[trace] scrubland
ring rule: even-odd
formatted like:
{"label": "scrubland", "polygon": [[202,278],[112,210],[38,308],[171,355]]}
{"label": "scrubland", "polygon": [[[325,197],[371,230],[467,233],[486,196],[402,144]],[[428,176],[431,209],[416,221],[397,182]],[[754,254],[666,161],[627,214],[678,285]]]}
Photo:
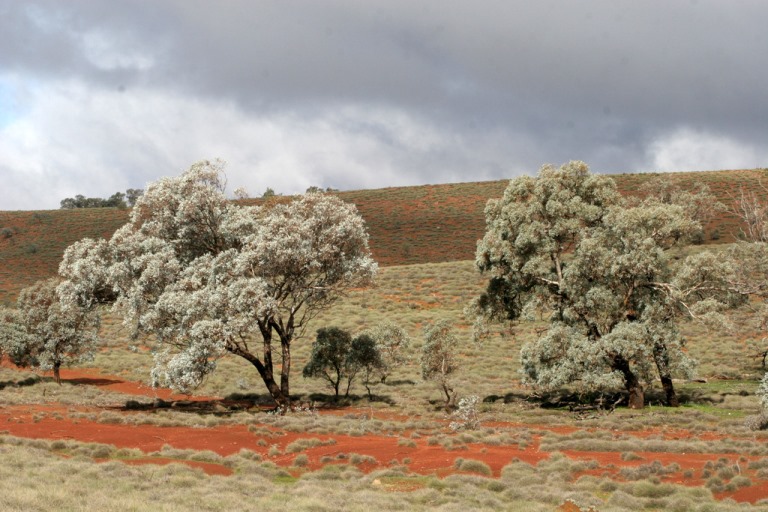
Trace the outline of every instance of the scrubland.
{"label": "scrubland", "polygon": [[[312,322],[313,327],[338,326],[355,333],[385,319],[401,324],[411,336],[410,361],[383,382],[373,386],[374,400],[369,400],[361,383],[353,385],[351,396],[336,403],[322,380],[293,376],[292,391],[301,410],[282,416],[269,413],[269,400],[255,370],[242,360],[226,358],[193,397],[179,396],[145,386],[153,359],[146,340],[132,340],[118,318],[106,314],[101,333],[104,343],[89,369],[63,370],[64,383],[59,387],[49,377],[7,367],[0,369],[0,450],[3,455],[0,501],[4,510],[78,510],[98,508],[128,510],[255,510],[276,505],[304,511],[337,508],[341,498],[345,509],[468,509],[547,510],[574,505],[586,510],[735,510],[764,508],[759,500],[768,498],[768,434],[745,427],[745,419],[759,411],[754,392],[763,370],[755,349],[758,335],[745,314],[737,313],[733,332],[716,332],[691,323],[682,325],[691,355],[699,361],[699,380],[675,382],[685,403],[679,408],[662,408],[660,386],[651,382],[648,407],[641,411],[610,407],[614,397],[605,396],[606,409],[584,408],[582,398],[567,391],[542,394],[521,384],[519,370],[520,345],[537,331],[536,323],[519,325],[513,332],[499,331],[481,345],[474,343],[461,311],[484,284],[470,261],[385,267],[381,271],[376,288],[354,291]],[[461,396],[478,395],[479,428],[451,430],[439,389],[420,378],[418,358],[424,324],[442,318],[456,322],[461,342],[461,368],[452,381]],[[294,347],[294,368],[301,368],[308,360],[312,331]]]}
{"label": "scrubland", "polygon": [[[368,226],[374,255],[383,266],[374,289],[353,290],[331,309],[319,315],[293,347],[292,393],[297,411],[276,416],[256,370],[241,358],[225,358],[192,397],[148,386],[152,362],[151,339],[132,340],[118,317],[104,311],[99,352],[87,368],[62,369],[62,386],[48,375],[19,370],[5,363],[0,368],[0,510],[18,511],[119,510],[260,510],[266,508],[298,510],[665,510],[768,510],[768,432],[749,428],[760,407],[754,392],[764,372],[759,353],[767,348],[747,309],[735,312],[733,330],[715,330],[692,322],[681,325],[690,355],[698,362],[698,379],[675,382],[683,405],[679,408],[662,407],[663,393],[658,383],[648,383],[646,409],[628,410],[619,403],[621,392],[584,396],[567,389],[545,393],[521,383],[520,349],[544,324],[521,324],[510,331],[499,329],[486,341],[475,345],[462,311],[482,289],[485,282],[469,259],[483,230],[483,207],[487,198],[501,196],[506,181],[339,193],[342,198],[356,203]],[[108,237],[127,217],[127,211],[102,209],[60,212],[0,212],[0,302],[11,304],[20,289],[55,272],[65,246],[83,237]],[[355,334],[385,320],[401,325],[411,335],[409,362],[372,388],[373,401],[358,381],[348,397],[334,402],[330,388],[322,380],[301,378],[316,328],[336,326]],[[460,397],[478,396],[477,428],[450,428],[460,419],[445,409],[440,389],[422,380],[419,365],[423,326],[440,319],[453,321],[460,339],[460,370],[450,378]],[[669,175],[678,184],[703,181],[725,203],[743,186],[749,188],[766,175],[764,170]],[[704,243],[710,248],[732,241],[739,230],[735,217],[724,213],[706,226]],[[630,195],[654,175],[616,175],[619,188]]]}

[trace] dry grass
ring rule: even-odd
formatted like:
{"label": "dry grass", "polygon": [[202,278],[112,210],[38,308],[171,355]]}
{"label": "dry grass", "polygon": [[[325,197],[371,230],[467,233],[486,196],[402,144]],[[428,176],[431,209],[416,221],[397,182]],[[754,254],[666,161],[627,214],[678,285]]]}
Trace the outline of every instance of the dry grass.
{"label": "dry grass", "polygon": [[[105,462],[92,463],[93,448],[72,442],[30,441],[4,436],[0,448],[4,463],[0,468],[0,506],[6,511],[145,510],[175,511],[182,510],[259,510],[276,507],[293,510],[337,510],[339,497],[344,496],[344,510],[517,510],[550,511],[568,499],[583,507],[595,506],[602,510],[745,510],[737,504],[716,501],[707,487],[693,488],[643,479],[629,482],[617,482],[594,476],[573,477],[595,466],[587,461],[577,462],[558,454],[536,465],[514,462],[504,467],[498,479],[488,478],[490,470],[482,461],[456,459],[457,468],[468,473],[440,479],[433,476],[410,475],[397,468],[364,474],[352,465],[333,464],[316,471],[306,471],[305,456],[299,454],[294,460],[299,477],[245,452],[215,460],[233,469],[234,475],[223,477],[211,476],[180,463],[165,464],[126,465],[123,461],[138,458],[136,453],[115,450],[98,454]],[[750,479],[736,476],[727,480],[710,478],[710,487],[747,486]],[[165,450],[156,455],[190,460],[194,455]]]}
{"label": "dry grass", "polygon": [[[82,496],[89,496],[88,508],[111,510],[253,510],[271,507],[323,510],[338,506],[338,496],[345,496],[345,509],[551,510],[567,500],[604,510],[739,510],[738,505],[713,499],[712,491],[729,492],[768,481],[768,433],[748,430],[744,419],[758,412],[754,391],[763,371],[749,341],[758,335],[746,313],[739,313],[735,333],[710,332],[693,323],[681,326],[691,355],[699,361],[699,374],[706,382],[677,382],[684,406],[675,410],[658,406],[663,394],[656,383],[648,390],[649,407],[640,412],[621,409],[574,415],[564,405],[544,408],[519,381],[519,350],[538,325],[520,325],[513,334],[498,332],[480,347],[474,344],[461,310],[485,285],[470,261],[426,262],[470,257],[482,226],[482,206],[489,195],[498,195],[505,182],[359,192],[359,208],[369,220],[374,250],[384,264],[376,288],[355,291],[315,319],[311,332],[294,344],[292,392],[306,409],[283,417],[258,410],[151,408],[152,398],[127,395],[91,385],[67,383],[57,387],[49,377],[0,367],[0,405],[64,403],[67,412],[39,412],[34,421],[58,414],[110,424],[180,425],[201,428],[229,424],[246,424],[259,439],[258,446],[229,457],[168,447],[148,457],[207,462],[233,469],[231,477],[213,477],[181,464],[128,466],[120,462],[148,456],[133,450],[64,441],[27,441],[1,435],[0,510],[82,510]],[[413,339],[411,359],[386,380],[373,386],[374,400],[369,401],[360,383],[353,386],[349,413],[317,414],[333,406],[321,381],[300,378],[315,328],[334,325],[356,333],[386,319],[402,325]],[[30,279],[53,272],[62,248],[92,227],[89,236],[109,235],[109,224],[94,224],[93,214],[22,212],[0,216],[0,224],[19,225],[12,242],[0,240],[2,300],[11,297]],[[452,382],[461,396],[479,395],[480,429],[456,434],[448,428],[450,417],[441,406],[440,391],[420,378],[418,358],[424,324],[443,318],[454,321],[459,336],[461,368]],[[103,346],[92,365],[107,375],[146,382],[152,361],[151,340],[130,341],[118,318],[107,314],[102,325]],[[409,457],[393,459],[390,468],[365,475],[359,467],[387,463],[360,452],[326,459],[324,470],[309,470],[315,459],[305,452],[329,442],[319,439],[336,433],[356,437],[372,434],[394,437]],[[243,360],[225,357],[197,394],[242,399],[241,403],[269,402],[256,370]],[[536,465],[510,461],[495,479],[489,466],[467,452],[500,448],[541,450],[550,457]],[[412,473],[416,450],[439,447],[451,451],[461,474],[443,478]],[[626,454],[620,459],[639,465],[620,479],[594,475],[595,461],[576,461],[557,453],[568,449],[594,455],[604,451]],[[677,468],[653,460],[658,453],[728,454],[729,459],[706,468]],[[739,173],[698,173],[720,195],[762,175],[762,170]],[[670,473],[687,478],[703,478],[701,485],[689,488],[664,481]],[[620,187],[631,193],[647,176],[619,176]],[[279,444],[279,434],[301,432],[308,438]],[[270,457],[288,458],[287,470],[265,460]],[[53,222],[62,235],[55,243],[40,241],[54,233]],[[123,212],[114,211],[112,221],[116,227]],[[723,217],[722,233],[734,231]],[[568,397],[567,389],[548,398]],[[410,265],[391,265],[405,261],[422,262]],[[122,410],[129,401],[136,410]]]}

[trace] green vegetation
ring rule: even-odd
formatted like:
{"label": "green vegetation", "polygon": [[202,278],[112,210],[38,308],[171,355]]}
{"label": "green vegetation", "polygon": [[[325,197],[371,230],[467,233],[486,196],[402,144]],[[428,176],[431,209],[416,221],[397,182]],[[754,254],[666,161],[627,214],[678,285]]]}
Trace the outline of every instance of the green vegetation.
{"label": "green vegetation", "polygon": [[382,366],[381,357],[372,338],[364,334],[353,339],[347,331],[334,327],[320,328],[317,332],[317,338],[312,345],[310,360],[302,371],[304,377],[313,377],[320,378],[328,382],[334,392],[334,399],[338,400],[341,385],[344,385],[344,396],[348,397],[352,382],[359,373],[363,374],[363,382],[371,397],[370,387],[371,377],[376,369]]}
{"label": "green vegetation", "polygon": [[117,192],[107,199],[99,198],[88,198],[79,194],[72,198],[66,198],[60,201],[60,209],[99,208],[124,208],[133,207],[138,199],[143,193],[143,189],[136,189],[128,188],[125,193],[121,192]]}

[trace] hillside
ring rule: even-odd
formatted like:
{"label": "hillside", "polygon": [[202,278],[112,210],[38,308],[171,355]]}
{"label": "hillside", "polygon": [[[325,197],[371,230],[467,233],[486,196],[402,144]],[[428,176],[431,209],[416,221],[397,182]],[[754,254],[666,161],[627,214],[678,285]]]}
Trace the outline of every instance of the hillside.
{"label": "hillside", "polygon": [[[390,188],[341,192],[337,194],[344,200],[355,203],[368,225],[374,257],[382,266],[453,261],[473,259],[476,242],[484,232],[484,207],[488,199],[501,196],[509,180]],[[0,303],[12,302],[20,289],[39,279],[54,274],[64,249],[71,243],[84,237],[107,237],[127,220],[128,211],[108,208],[98,209],[0,212]],[[670,181],[684,187],[700,182],[707,184],[723,203],[731,204],[740,187],[750,190],[759,190],[758,183],[763,177],[768,183],[768,170],[718,171],[664,174]],[[724,214],[707,226],[705,243],[731,242],[738,231],[738,221],[733,215]],[[660,175],[649,173],[612,175],[623,194],[634,194],[642,183]],[[720,236],[718,240],[712,240],[711,235],[716,229]]]}

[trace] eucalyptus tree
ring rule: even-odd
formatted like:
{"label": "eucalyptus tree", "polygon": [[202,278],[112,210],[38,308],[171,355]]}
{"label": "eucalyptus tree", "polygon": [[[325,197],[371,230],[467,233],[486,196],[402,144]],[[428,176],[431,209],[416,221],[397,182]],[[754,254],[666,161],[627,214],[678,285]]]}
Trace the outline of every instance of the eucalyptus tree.
{"label": "eucalyptus tree", "polygon": [[422,348],[420,361],[422,378],[434,382],[445,396],[445,404],[448,408],[454,404],[456,396],[453,384],[451,380],[452,376],[459,368],[457,360],[458,339],[451,323],[444,319],[424,326],[424,333],[425,342]]}
{"label": "eucalyptus tree", "polygon": [[[764,230],[751,230],[746,221],[747,227],[744,232],[751,236],[751,241],[741,241],[734,244],[725,252],[727,258],[735,264],[731,279],[731,284],[733,288],[749,296],[748,308],[752,310],[752,328],[763,333],[762,339],[753,341],[757,351],[754,355],[761,358],[764,369],[768,355],[768,350],[767,346],[768,338],[765,334],[768,329],[768,242],[764,241]],[[762,408],[762,418],[768,418],[768,373],[764,373],[757,392]],[[759,428],[765,428],[764,424]]]}
{"label": "eucalyptus tree", "polygon": [[363,334],[374,340],[377,350],[380,355],[380,363],[377,367],[381,382],[385,382],[387,377],[391,374],[394,369],[403,365],[409,360],[407,355],[410,344],[410,338],[405,330],[400,326],[390,321],[384,321],[365,331]]}
{"label": "eucalyptus tree", "polygon": [[[162,179],[149,185],[136,203],[127,222],[107,241],[83,240],[68,248],[58,272],[68,280],[61,288],[62,294],[77,304],[91,306],[99,302],[113,302],[135,334],[152,332],[157,340],[153,381],[185,392],[195,387],[214,369],[219,358],[230,353],[254,365],[270,394],[280,408],[290,407],[291,346],[315,315],[335,302],[348,288],[369,285],[378,267],[371,258],[365,225],[354,206],[326,194],[307,194],[289,202],[273,203],[262,207],[242,206],[226,200],[222,163],[204,161],[194,165],[179,177]],[[275,345],[279,345],[280,376],[278,385],[275,374]]]}
{"label": "eucalyptus tree", "polygon": [[475,336],[481,338],[487,334],[490,321],[516,322],[545,316],[548,324],[539,337],[521,347],[521,357],[525,379],[538,386],[552,388],[571,384],[586,390],[624,387],[629,395],[629,407],[640,408],[644,406],[644,384],[660,377],[670,406],[678,403],[672,380],[673,375],[691,376],[694,364],[684,350],[684,341],[677,328],[677,320],[683,316],[713,321],[722,318],[720,311],[739,302],[743,296],[729,289],[726,278],[731,270],[730,263],[705,252],[683,260],[670,256],[670,250],[688,243],[702,229],[689,206],[652,197],[631,201],[623,200],[611,178],[592,174],[584,162],[570,162],[558,168],[544,165],[536,178],[525,176],[512,180],[501,199],[489,201],[486,208],[486,233],[478,245],[475,263],[480,271],[490,276],[487,290],[470,305],[469,312],[475,316]]}
{"label": "eucalyptus tree", "polygon": [[56,382],[61,383],[60,370],[62,366],[85,361],[92,359],[94,349],[98,340],[99,317],[95,312],[82,308],[77,305],[61,301],[56,291],[58,283],[57,279],[48,279],[34,284],[22,290],[19,295],[16,309],[5,308],[0,314],[0,343],[11,361],[20,366],[52,371]]}

